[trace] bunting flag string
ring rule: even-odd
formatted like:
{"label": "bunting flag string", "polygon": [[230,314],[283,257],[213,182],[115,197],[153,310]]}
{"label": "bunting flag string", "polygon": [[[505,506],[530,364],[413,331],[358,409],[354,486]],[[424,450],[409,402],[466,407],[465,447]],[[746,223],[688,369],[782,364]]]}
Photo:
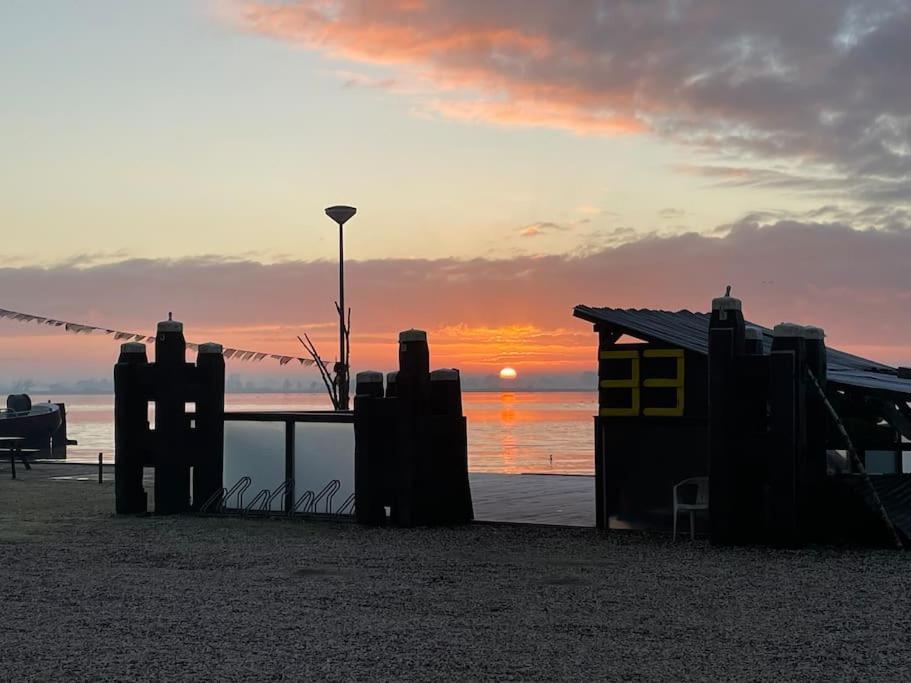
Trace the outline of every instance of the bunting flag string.
{"label": "bunting flag string", "polygon": [[[113,335],[113,339],[117,341],[133,341],[150,344],[155,342],[155,337],[136,333],[59,320],[0,308],[0,319],[6,319],[18,322],[31,323],[56,328],[63,327],[65,331],[75,334],[87,334],[100,333],[106,335]],[[309,358],[230,348],[223,348],[223,356],[227,359],[231,358],[243,361],[260,362],[267,358],[277,360],[280,366],[284,366],[296,360],[300,365],[311,366],[315,364],[314,360]],[[199,343],[187,342],[187,348],[193,351],[198,351]]]}

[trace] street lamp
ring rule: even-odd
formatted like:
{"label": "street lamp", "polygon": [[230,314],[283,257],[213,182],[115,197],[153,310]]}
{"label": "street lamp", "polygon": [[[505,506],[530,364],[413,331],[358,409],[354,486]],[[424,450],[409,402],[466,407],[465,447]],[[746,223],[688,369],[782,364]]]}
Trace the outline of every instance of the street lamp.
{"label": "street lamp", "polygon": [[340,205],[326,208],[325,213],[339,226],[339,303],[338,307],[340,332],[339,369],[336,374],[339,385],[338,390],[339,410],[348,410],[349,404],[349,389],[348,362],[346,350],[346,325],[345,318],[346,312],[344,294],[344,262],[343,229],[344,224],[357,213],[356,207]]}

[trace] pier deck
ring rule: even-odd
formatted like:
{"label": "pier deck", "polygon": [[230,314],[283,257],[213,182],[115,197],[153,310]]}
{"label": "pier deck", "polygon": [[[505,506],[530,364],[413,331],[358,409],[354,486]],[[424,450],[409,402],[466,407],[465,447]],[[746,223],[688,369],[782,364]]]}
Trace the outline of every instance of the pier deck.
{"label": "pier deck", "polygon": [[[559,525],[566,526],[593,527],[595,523],[594,480],[593,476],[536,474],[471,473],[470,478],[476,521]],[[49,463],[45,461],[37,464],[32,476],[64,481],[97,481],[97,467],[87,464]],[[113,481],[113,467],[104,466],[104,481]],[[150,488],[153,482],[147,474],[145,484]]]}
{"label": "pier deck", "polygon": [[559,475],[470,473],[470,479],[476,520],[518,523],[548,524],[570,526],[591,527],[595,526],[595,499],[594,480],[593,476]]}

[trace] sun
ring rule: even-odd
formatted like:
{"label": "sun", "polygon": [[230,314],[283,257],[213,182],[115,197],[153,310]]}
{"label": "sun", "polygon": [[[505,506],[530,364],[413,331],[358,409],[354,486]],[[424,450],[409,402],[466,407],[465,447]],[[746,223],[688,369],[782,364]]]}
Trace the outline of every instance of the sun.
{"label": "sun", "polygon": [[500,370],[499,375],[500,379],[508,380],[512,380],[516,379],[517,375],[516,370],[510,367],[505,367]]}

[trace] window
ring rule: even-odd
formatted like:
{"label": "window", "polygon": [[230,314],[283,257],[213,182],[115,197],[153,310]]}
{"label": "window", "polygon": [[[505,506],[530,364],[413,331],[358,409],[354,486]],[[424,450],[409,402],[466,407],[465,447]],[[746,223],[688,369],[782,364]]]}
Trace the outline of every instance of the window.
{"label": "window", "polygon": [[610,417],[633,416],[660,416],[671,417],[684,415],[684,351],[680,349],[664,349],[646,348],[642,349],[603,350],[599,354],[599,393],[600,415]]}

